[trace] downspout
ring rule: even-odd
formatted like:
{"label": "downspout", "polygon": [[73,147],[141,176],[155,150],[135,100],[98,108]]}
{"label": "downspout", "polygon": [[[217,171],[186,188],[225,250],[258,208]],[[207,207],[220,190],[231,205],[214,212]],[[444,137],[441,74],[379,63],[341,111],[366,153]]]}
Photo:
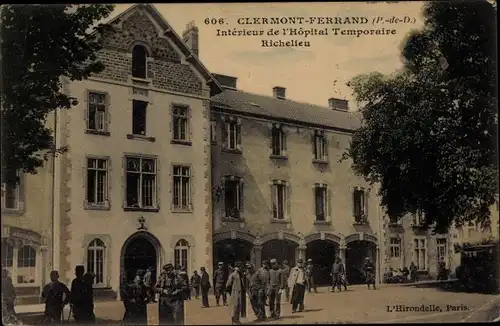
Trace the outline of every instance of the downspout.
{"label": "downspout", "polygon": [[59,270],[60,260],[60,223],[59,206],[55,203],[59,203],[59,199],[58,192],[56,190],[56,182],[57,178],[56,171],[57,163],[56,165],[57,154],[56,156],[59,141],[58,140],[58,135],[57,131],[58,127],[58,112],[57,108],[54,112],[54,136],[52,152],[52,198],[51,202],[52,218],[52,270]]}
{"label": "downspout", "polygon": [[377,205],[377,216],[378,236],[377,256],[378,264],[378,269],[377,273],[378,277],[378,283],[380,284],[382,283],[381,272],[382,268],[381,263],[382,262],[380,253],[381,251],[382,237],[386,235],[382,235],[381,229],[380,222],[381,224],[380,217],[380,205]]}

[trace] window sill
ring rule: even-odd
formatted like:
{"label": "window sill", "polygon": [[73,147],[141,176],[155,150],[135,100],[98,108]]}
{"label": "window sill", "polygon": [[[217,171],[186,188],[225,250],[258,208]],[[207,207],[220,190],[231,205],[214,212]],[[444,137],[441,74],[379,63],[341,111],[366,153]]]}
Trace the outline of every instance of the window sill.
{"label": "window sill", "polygon": [[93,285],[93,289],[98,291],[103,290],[101,291],[110,290],[113,288],[109,286],[102,284],[104,285]]}
{"label": "window sill", "polygon": [[130,211],[147,212],[159,212],[160,209],[158,208],[149,208],[131,207],[123,207],[123,210],[126,211]]}
{"label": "window sill", "polygon": [[24,214],[24,208],[8,209],[10,208],[2,208],[1,213],[7,215],[20,215]]}
{"label": "window sill", "polygon": [[187,208],[173,207],[171,209],[172,214],[173,213],[193,213],[193,211],[192,207]]}
{"label": "window sill", "polygon": [[222,151],[227,153],[236,154],[240,154],[243,152],[239,149],[235,149],[223,148]]}
{"label": "window sill", "polygon": [[357,221],[353,223],[353,225],[358,226],[363,225],[367,225],[369,224],[368,221]]}
{"label": "window sill", "polygon": [[110,210],[110,205],[108,201],[104,202],[106,203],[100,204],[94,204],[86,202],[84,202],[84,209],[87,210]]}
{"label": "window sill", "polygon": [[312,163],[313,162],[315,164],[322,164],[324,165],[329,163],[328,160],[324,159],[313,159]]}
{"label": "window sill", "polygon": [[287,219],[280,219],[272,218],[271,221],[271,223],[283,224],[287,224],[291,223],[291,221]]}
{"label": "window sill", "polygon": [[331,221],[327,220],[315,220],[314,223],[316,225],[331,225],[332,223]]}
{"label": "window sill", "polygon": [[270,157],[272,159],[283,160],[287,160],[288,158],[287,156],[283,155],[277,155],[271,154]]}
{"label": "window sill", "polygon": [[131,81],[134,82],[147,83],[149,83],[147,84],[152,83],[152,79],[150,78],[146,78],[130,76]]}
{"label": "window sill", "polygon": [[19,289],[19,287],[26,288],[32,287],[37,288],[35,287],[40,287],[41,284],[39,282],[36,282],[32,283],[22,283],[14,284],[14,287],[18,287]]}
{"label": "window sill", "polygon": [[97,135],[106,136],[110,136],[110,132],[106,131],[102,131],[96,130],[88,129],[84,132],[87,134]]}
{"label": "window sill", "polygon": [[244,222],[244,218],[240,217],[222,217],[221,220],[223,222]]}
{"label": "window sill", "polygon": [[183,145],[187,146],[191,146],[192,144],[192,142],[187,140],[173,139],[172,141],[171,139],[171,144]]}
{"label": "window sill", "polygon": [[155,142],[155,137],[150,137],[142,135],[127,134],[127,139],[140,140],[144,141]]}

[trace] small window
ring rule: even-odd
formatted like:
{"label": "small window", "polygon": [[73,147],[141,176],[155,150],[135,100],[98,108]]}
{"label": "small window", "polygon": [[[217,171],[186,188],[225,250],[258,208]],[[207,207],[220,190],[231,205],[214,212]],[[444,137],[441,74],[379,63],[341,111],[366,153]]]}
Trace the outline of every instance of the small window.
{"label": "small window", "polygon": [[286,211],[288,198],[287,197],[287,187],[285,181],[273,181],[272,191],[273,219],[284,220],[286,217]]}
{"label": "small window", "polygon": [[235,218],[241,218],[242,198],[242,184],[240,179],[236,177],[228,177],[224,183],[224,189],[225,207],[226,217]]}
{"label": "small window", "polygon": [[188,141],[188,108],[184,107],[173,107],[173,139],[177,140]]}
{"label": "small window", "polygon": [[136,78],[143,78],[143,79],[147,78],[147,61],[148,53],[145,47],[140,45],[136,45],[133,49],[132,52],[132,76]]}
{"label": "small window", "polygon": [[132,133],[135,135],[146,135],[146,110],[148,103],[143,101],[133,100],[133,120]]}
{"label": "small window", "polygon": [[[11,184],[3,183],[2,205],[2,208],[8,210],[18,210],[20,207],[20,185],[19,183],[15,184]],[[18,177],[20,177],[20,174],[18,172]],[[21,177],[18,181],[21,182]]]}
{"label": "small window", "polygon": [[284,156],[285,154],[285,136],[284,132],[281,128],[277,126],[273,126],[272,131],[272,155],[275,156]]}
{"label": "small window", "polygon": [[190,167],[186,166],[173,166],[173,203],[174,209],[181,209],[185,210],[190,209],[191,203],[191,199],[190,174]]}
{"label": "small window", "polygon": [[358,223],[362,223],[366,221],[366,210],[365,195],[365,191],[362,189],[355,189],[353,193],[353,200],[354,212],[355,222]]}
{"label": "small window", "polygon": [[327,155],[326,138],[323,134],[317,132],[314,136],[314,159],[317,160],[325,161],[327,159]]}
{"label": "small window", "polygon": [[314,191],[315,197],[315,213],[316,221],[326,221],[327,213],[327,189],[326,185],[315,185]]}
{"label": "small window", "polygon": [[390,241],[390,257],[393,258],[400,258],[401,256],[401,240],[398,238],[391,238]]}
{"label": "small window", "polygon": [[234,151],[241,151],[241,126],[238,119],[230,118],[230,120],[223,123],[222,126],[222,148],[227,150]]}
{"label": "small window", "polygon": [[89,92],[88,97],[87,126],[87,130],[106,132],[107,130],[107,114],[106,95],[101,93]]}

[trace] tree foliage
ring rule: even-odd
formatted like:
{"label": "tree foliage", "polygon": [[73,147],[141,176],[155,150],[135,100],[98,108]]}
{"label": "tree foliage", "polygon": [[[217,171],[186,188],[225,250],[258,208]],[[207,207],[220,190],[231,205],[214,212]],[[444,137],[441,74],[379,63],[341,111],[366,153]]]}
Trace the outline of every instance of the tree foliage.
{"label": "tree foliage", "polygon": [[47,117],[50,112],[59,109],[68,109],[77,104],[76,99],[64,93],[62,87],[61,76],[73,80],[87,79],[91,74],[101,72],[105,66],[96,58],[96,52],[102,48],[101,36],[112,28],[107,24],[95,24],[113,11],[114,5],[91,4],[87,5],[7,5],[2,7],[1,18],[1,54],[2,76],[1,112],[2,124],[2,181],[10,183],[19,182],[15,172],[35,173],[44,163],[49,153],[54,153],[62,149],[56,149],[53,142],[52,131],[47,125]]}
{"label": "tree foliage", "polygon": [[486,1],[465,1],[443,2],[434,1],[424,4],[424,27],[420,30],[412,32],[404,41],[401,52],[404,68],[389,76],[376,73],[354,77],[348,84],[352,89],[361,111],[363,123],[353,136],[351,144],[343,159],[352,158],[354,171],[371,182],[379,184],[382,205],[393,222],[408,214],[423,214],[426,226],[434,225],[435,232],[446,232],[453,221],[460,225],[465,221],[476,220],[486,227],[490,222],[490,208],[498,191],[497,146],[496,68],[496,8]]}

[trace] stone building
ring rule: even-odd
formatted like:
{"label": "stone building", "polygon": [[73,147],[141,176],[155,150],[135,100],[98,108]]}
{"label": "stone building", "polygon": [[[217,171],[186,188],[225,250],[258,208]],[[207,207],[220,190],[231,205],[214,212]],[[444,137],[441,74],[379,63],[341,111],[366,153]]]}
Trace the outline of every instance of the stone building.
{"label": "stone building", "polygon": [[371,189],[364,180],[353,173],[349,161],[339,162],[343,152],[349,145],[351,134],[359,125],[359,118],[353,113],[348,112],[348,101],[332,98],[325,101],[325,107],[288,100],[285,87],[274,87],[270,96],[247,93],[237,88],[237,79],[231,76],[215,75],[225,90],[212,98],[212,178],[214,186],[213,227],[214,259],[229,262],[236,260],[249,260],[259,265],[262,260],[271,258],[286,259],[292,264],[299,258],[311,258],[318,267],[319,283],[329,283],[329,272],[335,256],[339,255],[346,260],[350,283],[361,282],[361,265],[365,257],[370,257],[380,271],[380,212],[376,189]]}
{"label": "stone building", "polygon": [[[210,150],[210,97],[222,91],[220,86],[198,59],[197,28],[189,23],[181,38],[170,26],[152,5],[133,5],[132,7],[111,21],[115,31],[104,36],[105,47],[97,54],[107,67],[103,72],[83,81],[69,82],[63,79],[63,90],[80,102],[70,110],[57,112],[57,124],[54,135],[57,147],[67,147],[67,152],[56,157],[53,172],[43,168],[38,175],[27,178],[24,187],[29,193],[29,204],[24,207],[26,220],[14,217],[5,223],[11,225],[10,238],[20,233],[14,226],[35,229],[42,236],[45,231],[50,231],[55,241],[49,245],[54,254],[51,268],[59,270],[62,281],[68,284],[73,277],[75,265],[82,265],[96,275],[95,286],[97,295],[116,297],[122,278],[131,278],[138,268],[154,267],[154,275],[167,261],[186,267],[189,272],[202,266],[212,266],[212,240]],[[44,263],[38,239],[33,239],[35,253],[26,254],[27,260],[36,255],[36,276],[29,274],[36,284],[43,278],[41,267]],[[14,257],[21,248],[17,243],[13,250]],[[54,177],[53,194],[49,182]],[[25,274],[18,272],[16,280]],[[34,218],[35,213],[45,218]],[[46,214],[48,221],[44,224]]]}
{"label": "stone building", "polygon": [[52,267],[52,256],[50,251],[52,240],[52,224],[51,215],[53,208],[51,202],[53,178],[52,180],[53,160],[49,160],[41,170],[39,176],[19,174],[20,182],[18,186],[2,185],[1,210],[2,217],[1,226],[1,234],[2,268],[8,271],[13,281],[17,295],[17,304],[28,304],[39,303],[40,294]]}

